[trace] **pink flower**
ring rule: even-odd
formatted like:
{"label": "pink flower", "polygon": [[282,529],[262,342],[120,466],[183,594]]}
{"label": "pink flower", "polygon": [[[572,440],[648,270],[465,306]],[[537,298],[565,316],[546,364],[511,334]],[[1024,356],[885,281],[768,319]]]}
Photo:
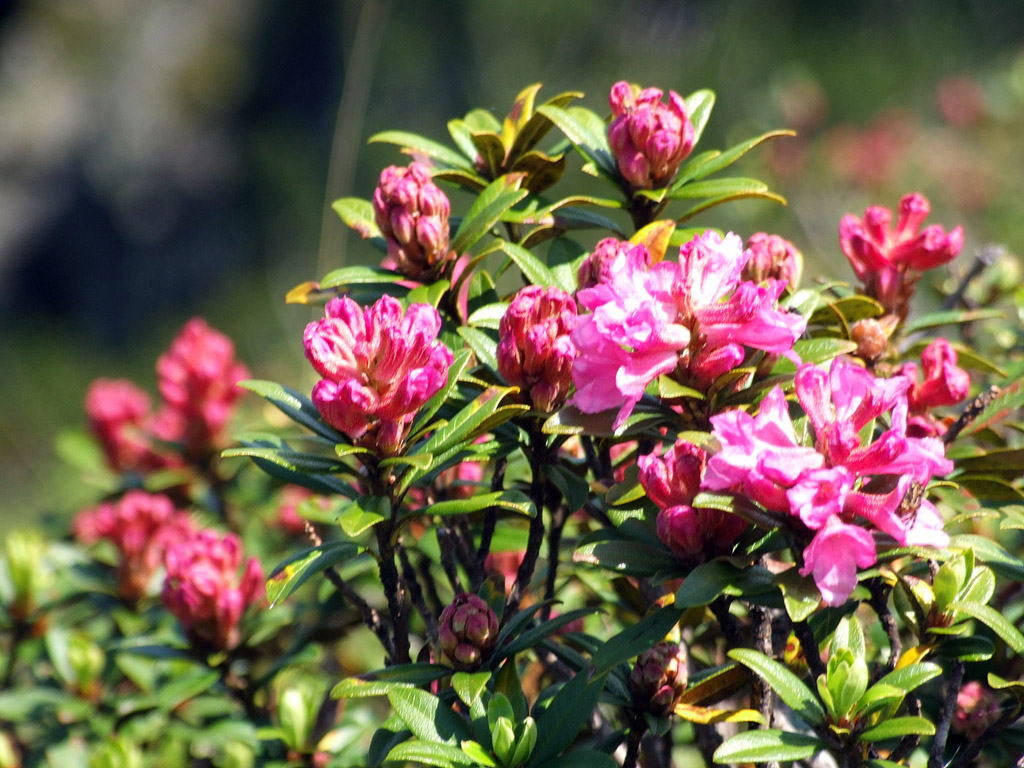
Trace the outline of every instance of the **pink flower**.
{"label": "pink flower", "polygon": [[572,369],[572,378],[577,390],[572,402],[584,412],[593,413],[615,407],[620,407],[615,423],[616,429],[626,420],[649,382],[676,367],[679,353],[690,341],[690,331],[678,322],[677,308],[669,292],[676,265],[662,262],[647,270],[638,267],[642,260],[630,255],[636,251],[625,244],[611,264],[608,281],[578,292],[578,301],[592,313],[580,318],[570,337],[580,352]]}
{"label": "pink flower", "polygon": [[149,427],[151,419],[149,396],[132,382],[124,379],[97,379],[90,385],[85,398],[85,410],[91,426],[99,441],[111,469],[120,472],[153,470],[172,463],[172,459],[159,454],[154,450]]}
{"label": "pink flower", "polygon": [[373,198],[373,205],[376,222],[387,242],[388,256],[385,266],[394,269],[411,278],[436,277],[453,256],[449,249],[449,224],[450,204],[448,198],[433,182],[428,166],[414,161],[408,168],[388,167],[381,174]]}
{"label": "pink flower", "polygon": [[688,117],[684,100],[675,91],[670,91],[667,105],[661,101],[664,92],[650,87],[637,93],[627,82],[617,82],[612,88],[609,97],[613,120],[608,129],[608,139],[620,173],[633,190],[665,187],[671,180],[679,166],[692,150],[695,138],[694,128]]}
{"label": "pink flower", "polygon": [[959,253],[963,245],[963,229],[959,226],[948,233],[939,225],[931,225],[918,231],[930,211],[930,205],[922,195],[916,193],[905,196],[900,202],[896,226],[892,228],[892,211],[876,206],[868,207],[862,220],[848,214],[840,221],[840,246],[869,295],[879,301],[888,312],[905,318],[909,301],[921,272],[945,264]]}
{"label": "pink flower", "polygon": [[900,371],[910,375],[912,386],[908,394],[910,412],[916,414],[922,413],[936,407],[949,406],[960,403],[967,397],[970,386],[970,377],[968,373],[957,366],[957,354],[954,348],[942,337],[928,345],[922,353],[921,358],[924,375],[924,381],[918,384],[916,366],[909,362]]}
{"label": "pink flower", "polygon": [[185,325],[172,342],[171,347],[157,361],[158,388],[166,404],[154,423],[154,432],[162,439],[183,443],[188,456],[200,459],[216,448],[242,391],[235,385],[250,375],[246,367],[235,360],[233,344],[228,337],[211,328],[200,318],[194,318]]}
{"label": "pink flower", "polygon": [[611,280],[612,266],[616,258],[620,253],[624,254],[629,269],[646,271],[651,265],[651,256],[645,245],[619,241],[614,238],[605,238],[597,243],[592,252],[587,255],[577,271],[577,283],[579,289],[593,288],[600,283],[605,283]]}
{"label": "pink flower", "polygon": [[780,281],[791,289],[795,289],[802,271],[803,256],[793,244],[780,236],[763,232],[753,234],[747,239],[746,247],[751,255],[742,272],[742,279],[758,283],[771,279]]}
{"label": "pink flower", "polygon": [[803,553],[805,565],[800,570],[801,575],[806,576],[813,572],[814,579],[827,606],[837,606],[843,604],[856,585],[858,568],[868,568],[876,562],[876,554],[874,542],[870,532],[858,526],[844,523],[836,516],[830,516]]}
{"label": "pink flower", "polygon": [[201,530],[188,539],[168,549],[165,554],[166,576],[162,593],[162,602],[177,618],[192,641],[221,650],[233,649],[240,641],[240,622],[247,607],[261,601],[263,590],[263,571],[256,558],[249,558],[244,564],[240,540],[233,534],[222,535],[212,530]]}
{"label": "pink flower", "polygon": [[570,295],[555,287],[528,286],[517,293],[500,323],[497,353],[498,371],[509,384],[519,388],[538,411],[552,411],[562,404],[571,384],[571,371],[576,349],[569,336],[575,324],[577,315],[575,302]]}
{"label": "pink flower", "polygon": [[163,564],[164,553],[168,547],[192,535],[194,530],[190,517],[184,512],[177,510],[168,497],[132,490],[117,501],[105,503],[94,509],[82,511],[75,519],[74,526],[76,537],[84,543],[89,544],[108,539],[120,553],[117,575],[119,593],[127,600],[134,601],[144,597],[154,575]]}
{"label": "pink flower", "polygon": [[971,740],[977,740],[986,730],[1000,719],[1002,711],[995,693],[977,681],[969,681],[962,686],[957,695],[957,705],[951,724],[953,730]]}
{"label": "pink flower", "polygon": [[370,308],[363,308],[347,296],[328,301],[325,318],[307,325],[303,339],[306,356],[323,379],[313,388],[312,399],[325,421],[352,438],[391,456],[400,450],[415,414],[446,382],[452,354],[437,338],[441,325],[437,310],[426,304],[412,304],[404,314],[399,300],[385,295]]}

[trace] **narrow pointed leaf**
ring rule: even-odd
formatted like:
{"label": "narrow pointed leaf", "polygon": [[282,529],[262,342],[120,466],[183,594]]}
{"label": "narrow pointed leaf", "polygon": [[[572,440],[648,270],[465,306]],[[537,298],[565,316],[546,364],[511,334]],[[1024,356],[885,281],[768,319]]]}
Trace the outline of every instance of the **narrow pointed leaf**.
{"label": "narrow pointed leaf", "polygon": [[369,139],[369,143],[389,143],[401,146],[404,152],[411,155],[422,154],[451,167],[473,171],[472,166],[468,160],[448,147],[430,139],[413,133],[392,130],[376,134]]}
{"label": "narrow pointed leaf", "polygon": [[782,664],[750,649],[733,649],[727,654],[733,659],[745,665],[761,677],[779,696],[786,704],[810,724],[815,725],[823,723],[825,719],[825,712],[817,698],[807,686],[792,672]]}
{"label": "narrow pointed leaf", "polygon": [[331,541],[299,552],[291,556],[277,566],[268,577],[266,589],[270,608],[274,607],[278,601],[288,596],[313,576],[333,566],[346,561],[360,553],[362,547],[350,542]]}
{"label": "narrow pointed leaf", "polygon": [[948,609],[965,614],[980,621],[991,629],[1001,639],[1019,655],[1024,655],[1024,636],[1003,614],[987,605],[975,603],[957,601],[949,604]]}
{"label": "narrow pointed leaf", "polygon": [[715,763],[731,763],[805,760],[825,747],[817,738],[801,734],[785,732],[775,729],[764,729],[744,732],[731,737],[716,750],[713,757]]}
{"label": "narrow pointed leaf", "polygon": [[870,743],[899,738],[910,735],[934,735],[936,726],[927,719],[919,716],[904,716],[886,720],[860,734],[860,740]]}

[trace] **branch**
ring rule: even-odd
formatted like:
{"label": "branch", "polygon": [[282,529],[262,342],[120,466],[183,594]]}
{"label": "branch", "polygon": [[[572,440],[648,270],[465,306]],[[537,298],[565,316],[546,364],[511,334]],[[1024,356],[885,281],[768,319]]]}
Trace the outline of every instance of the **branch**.
{"label": "branch", "polygon": [[404,547],[398,544],[396,549],[402,568],[402,582],[409,594],[411,602],[424,621],[430,641],[436,645],[438,638],[438,628],[435,616],[428,608],[424,599],[423,592],[417,579],[415,570]]}
{"label": "branch", "polygon": [[943,756],[949,732],[951,722],[956,708],[957,698],[962,682],[964,671],[964,665],[962,661],[956,660],[951,663],[949,682],[941,716],[938,722],[928,761],[928,768],[940,768],[944,765]]}
{"label": "branch", "polygon": [[870,599],[870,604],[875,611],[887,635],[890,646],[890,655],[886,665],[886,672],[893,672],[902,653],[902,645],[896,620],[888,608],[888,596],[883,593],[881,580],[873,579],[869,581]]}

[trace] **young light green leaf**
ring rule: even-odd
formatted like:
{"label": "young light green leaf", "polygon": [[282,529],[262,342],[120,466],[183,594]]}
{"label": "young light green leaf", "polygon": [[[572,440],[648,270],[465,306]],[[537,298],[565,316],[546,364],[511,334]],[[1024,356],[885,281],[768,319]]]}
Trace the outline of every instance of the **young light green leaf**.
{"label": "young light green leaf", "polygon": [[477,673],[457,672],[452,675],[452,686],[460,698],[467,706],[471,706],[479,699],[491,677],[491,671],[482,671]]}
{"label": "young light green leaf", "polygon": [[[823,338],[801,339],[794,343],[793,351],[797,354],[804,363],[822,363],[830,361],[834,358],[855,351],[857,347],[857,343],[844,339],[824,337]],[[781,357],[772,370],[772,374],[790,374],[796,372],[796,366],[789,358]]]}
{"label": "young light green leaf", "polygon": [[346,534],[353,538],[357,537],[391,515],[391,503],[386,497],[368,496],[361,496],[343,507],[339,514],[339,523]]}
{"label": "young light green leaf", "polygon": [[751,649],[733,649],[728,652],[729,657],[743,664],[760,676],[779,696],[783,701],[809,724],[816,725],[824,722],[825,712],[817,698],[807,686],[792,672],[782,664]]}
{"label": "young light green leaf", "polygon": [[415,736],[424,741],[452,744],[470,737],[466,723],[447,706],[442,704],[439,698],[426,691],[415,688],[394,688],[387,693],[388,699],[396,713]]}
{"label": "young light green leaf", "polygon": [[421,764],[433,766],[437,768],[457,768],[461,766],[474,766],[476,762],[473,756],[458,746],[427,740],[412,739],[401,743],[394,747],[388,754],[386,760],[389,762]]}
{"label": "young light green leaf", "polygon": [[716,750],[713,756],[714,762],[721,764],[749,762],[791,761],[807,759],[817,752],[825,748],[824,744],[814,737],[802,734],[785,732],[775,729],[763,729],[743,732],[728,739]]}
{"label": "young light green leaf", "polygon": [[694,135],[693,144],[695,145],[699,142],[709,119],[714,106],[716,97],[713,91],[706,89],[701,89],[687,96],[685,100],[687,115],[694,129]]}
{"label": "young light green leaf", "polygon": [[1001,639],[1019,655],[1024,655],[1024,636],[1003,614],[987,605],[969,602],[956,601],[949,604],[949,610],[965,614],[980,621],[991,629]]}
{"label": "young light green leaf", "polygon": [[879,679],[876,685],[888,685],[896,687],[903,691],[908,693],[941,674],[943,669],[940,665],[929,662],[920,662],[894,670]]}
{"label": "young light green leaf", "polygon": [[373,238],[382,239],[382,233],[376,223],[372,202],[361,198],[342,198],[332,202],[332,207],[346,225],[353,229],[364,239],[369,239]]}
{"label": "young light green leaf", "polygon": [[860,740],[869,743],[873,743],[910,735],[935,735],[935,726],[931,721],[923,717],[917,716],[904,716],[886,720],[860,734]]}

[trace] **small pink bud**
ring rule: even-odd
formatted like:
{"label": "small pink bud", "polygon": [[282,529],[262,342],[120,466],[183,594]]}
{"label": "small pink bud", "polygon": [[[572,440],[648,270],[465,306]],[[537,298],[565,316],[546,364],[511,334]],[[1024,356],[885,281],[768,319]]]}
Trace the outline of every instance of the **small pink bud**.
{"label": "small pink bud", "polygon": [[794,290],[799,280],[802,270],[803,257],[791,242],[777,235],[760,232],[749,237],[746,246],[751,255],[741,274],[742,279],[760,283],[770,278],[784,282],[790,290]]}
{"label": "small pink bud", "polygon": [[452,667],[458,670],[471,670],[477,668],[482,660],[486,658],[492,650],[497,639],[498,631],[498,617],[482,598],[474,594],[461,593],[443,610],[439,619],[439,640],[442,653]]}
{"label": "small pink bud", "polygon": [[962,686],[957,696],[957,706],[951,724],[953,730],[971,740],[977,740],[992,725],[1001,718],[1001,710],[998,700],[993,691],[976,681],[969,681]]}
{"label": "small pink bud", "polygon": [[706,451],[691,443],[680,440],[660,458],[655,452],[638,458],[639,481],[649,497],[661,509],[681,505],[690,504],[699,491],[708,458]]}
{"label": "small pink bud", "polygon": [[432,181],[429,167],[414,161],[408,168],[390,166],[382,172],[373,197],[373,204],[376,222],[387,242],[388,258],[386,265],[413,279],[437,277],[443,267],[451,261],[453,255],[449,250],[449,226],[450,204],[447,197]]}
{"label": "small pink bud", "polygon": [[667,105],[662,100],[663,92],[652,87],[636,93],[628,83],[619,82],[612,87],[609,98],[613,119],[608,131],[608,139],[620,173],[632,190],[664,187],[672,180],[681,162],[691,153],[694,143],[695,131],[688,117],[685,102],[676,92],[670,91]]}
{"label": "small pink bud", "polygon": [[537,410],[550,411],[558,407],[566,397],[570,386],[572,365],[576,355],[576,349],[570,337],[577,316],[576,303],[570,295],[555,287],[528,286],[516,294],[499,325],[498,371],[509,384],[519,387],[524,396],[530,399]]}
{"label": "small pink bud", "polygon": [[688,681],[688,661],[685,646],[667,641],[663,641],[639,655],[630,676],[629,685],[633,700],[638,709],[659,717],[671,715],[686,689]]}
{"label": "small pink bud", "polygon": [[600,283],[606,283],[611,279],[613,263],[618,255],[625,254],[626,269],[634,271],[640,270],[645,271],[651,266],[651,255],[644,244],[633,244],[612,238],[606,238],[597,243],[593,251],[584,260],[577,271],[577,282],[579,290],[591,288]]}

